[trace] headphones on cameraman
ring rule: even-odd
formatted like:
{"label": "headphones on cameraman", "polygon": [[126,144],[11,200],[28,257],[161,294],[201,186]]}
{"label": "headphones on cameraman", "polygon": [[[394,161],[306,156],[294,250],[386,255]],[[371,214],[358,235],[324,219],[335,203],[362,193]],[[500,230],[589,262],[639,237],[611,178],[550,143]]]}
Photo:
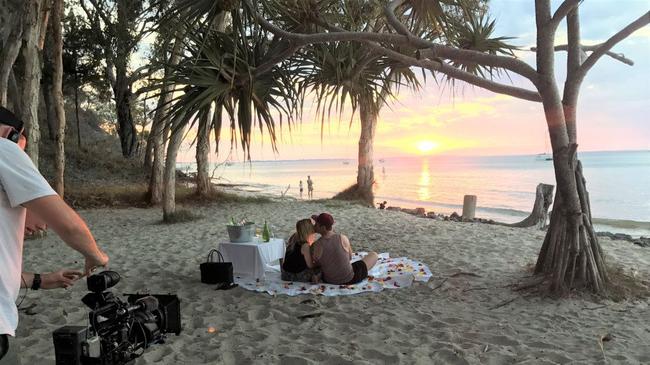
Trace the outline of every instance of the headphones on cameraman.
{"label": "headphones on cameraman", "polygon": [[20,120],[10,111],[4,107],[0,107],[0,124],[3,124],[12,127],[8,134],[5,138],[15,143],[19,142],[24,125],[24,123]]}

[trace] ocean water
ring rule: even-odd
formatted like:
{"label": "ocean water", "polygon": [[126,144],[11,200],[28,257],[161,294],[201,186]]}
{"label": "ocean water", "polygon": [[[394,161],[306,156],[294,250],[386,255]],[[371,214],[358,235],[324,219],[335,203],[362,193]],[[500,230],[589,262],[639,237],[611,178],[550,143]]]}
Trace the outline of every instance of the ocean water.
{"label": "ocean water", "polygon": [[[509,223],[519,221],[528,215],[535,199],[535,189],[538,183],[555,184],[552,162],[535,155],[467,157],[442,156],[385,158],[375,161],[376,202],[387,201],[387,205],[412,208],[423,207],[427,210],[447,214],[462,211],[463,196],[469,194],[477,196],[477,216]],[[578,155],[582,162],[592,205],[592,211],[598,230],[650,236],[650,151],[619,151],[615,152],[583,152]],[[330,198],[356,181],[356,159],[326,159],[322,160],[287,160],[243,162],[214,166],[215,183],[242,184],[241,189],[246,192],[279,195],[286,191],[286,195],[300,199],[299,181],[303,180],[305,191],[302,198],[306,199],[306,179],[309,174],[314,182],[314,198]],[[195,164],[179,164],[178,168],[190,171],[195,170]]]}

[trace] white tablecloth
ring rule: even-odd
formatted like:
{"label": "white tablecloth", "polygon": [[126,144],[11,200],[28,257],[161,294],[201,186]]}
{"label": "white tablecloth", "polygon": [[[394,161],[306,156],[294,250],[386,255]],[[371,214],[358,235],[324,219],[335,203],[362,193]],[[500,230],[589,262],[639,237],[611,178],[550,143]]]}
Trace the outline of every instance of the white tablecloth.
{"label": "white tablecloth", "polygon": [[225,261],[233,263],[233,270],[236,275],[257,278],[263,278],[267,265],[275,261],[284,257],[285,249],[284,239],[274,238],[267,242],[259,242],[255,241],[242,243],[222,242],[219,243],[219,251],[223,254]]}

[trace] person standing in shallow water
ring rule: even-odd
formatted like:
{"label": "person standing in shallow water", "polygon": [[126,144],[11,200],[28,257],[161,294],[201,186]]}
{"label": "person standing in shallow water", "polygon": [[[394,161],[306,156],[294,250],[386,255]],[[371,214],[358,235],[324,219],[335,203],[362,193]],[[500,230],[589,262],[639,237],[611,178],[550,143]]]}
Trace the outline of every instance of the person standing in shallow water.
{"label": "person standing in shallow water", "polygon": [[301,179],[299,183],[299,189],[300,197],[302,200],[303,194],[303,182]]}
{"label": "person standing in shallow water", "polygon": [[313,199],[313,181],[309,175],[308,176],[307,181],[308,197],[309,199]]}

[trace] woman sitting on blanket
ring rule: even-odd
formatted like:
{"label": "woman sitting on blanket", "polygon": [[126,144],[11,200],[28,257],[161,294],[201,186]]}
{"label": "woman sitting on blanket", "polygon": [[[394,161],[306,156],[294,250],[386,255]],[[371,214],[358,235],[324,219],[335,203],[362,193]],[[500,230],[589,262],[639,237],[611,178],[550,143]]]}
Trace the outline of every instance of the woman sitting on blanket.
{"label": "woman sitting on blanket", "polygon": [[310,248],[315,239],[315,233],[314,226],[311,219],[304,219],[296,222],[296,232],[289,238],[283,262],[281,266],[281,276],[282,280],[288,281],[309,282],[313,280],[317,280],[320,270],[315,268],[312,257]]}

